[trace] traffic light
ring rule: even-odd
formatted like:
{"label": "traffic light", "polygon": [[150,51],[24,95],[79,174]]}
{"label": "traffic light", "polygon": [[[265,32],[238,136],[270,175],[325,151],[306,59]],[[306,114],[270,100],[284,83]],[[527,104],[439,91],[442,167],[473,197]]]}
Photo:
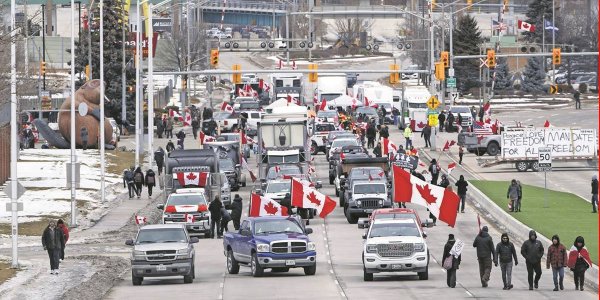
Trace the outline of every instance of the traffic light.
{"label": "traffic light", "polygon": [[46,63],[45,61],[41,61],[40,64],[40,73],[41,75],[45,75],[46,71]]}
{"label": "traffic light", "polygon": [[445,70],[443,62],[436,62],[435,65],[435,77],[436,79],[441,81],[445,80]]}
{"label": "traffic light", "polygon": [[[232,76],[232,81],[234,84],[238,84],[242,83],[241,77],[241,73],[233,73]],[[235,71],[241,71],[241,65],[237,64],[235,64],[232,66],[232,70]]]}
{"label": "traffic light", "polygon": [[219,50],[215,49],[212,49],[211,52],[211,57],[210,62],[211,66],[217,66],[219,62]]}
{"label": "traffic light", "polygon": [[467,9],[470,10],[471,10],[472,4],[472,0],[467,0]]}
{"label": "traffic light", "polygon": [[448,68],[449,66],[449,52],[447,51],[442,51],[441,54],[441,61],[444,65],[444,68]]}
{"label": "traffic light", "polygon": [[400,82],[399,68],[398,64],[391,64],[390,66],[390,70],[392,71],[390,74],[389,83],[392,84],[396,84]]}
{"label": "traffic light", "polygon": [[85,68],[85,73],[86,81],[89,81],[90,80],[91,70],[90,65],[86,65]]}
{"label": "traffic light", "polygon": [[488,50],[487,51],[487,59],[486,61],[488,68],[494,68],[496,65],[495,54],[495,50],[490,49]]}
{"label": "traffic light", "polygon": [[183,90],[187,90],[187,81],[186,79],[182,79],[181,84],[181,89]]}
{"label": "traffic light", "polygon": [[311,70],[311,72],[309,74],[309,82],[314,83],[316,83],[318,80],[318,72],[317,74],[318,65],[316,64],[309,64],[309,70]]}
{"label": "traffic light", "polygon": [[561,49],[559,48],[553,48],[552,53],[552,61],[553,65],[560,65],[561,63]]}

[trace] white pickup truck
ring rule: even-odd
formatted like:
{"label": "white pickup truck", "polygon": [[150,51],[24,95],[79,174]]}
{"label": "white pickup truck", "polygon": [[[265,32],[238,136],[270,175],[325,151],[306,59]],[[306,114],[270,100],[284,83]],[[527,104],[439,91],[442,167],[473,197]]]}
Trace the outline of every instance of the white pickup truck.
{"label": "white pickup truck", "polygon": [[427,245],[425,241],[426,236],[421,229],[421,225],[411,218],[405,219],[374,219],[368,230],[363,236],[364,242],[362,255],[364,276],[364,281],[373,281],[373,273],[388,272],[416,272],[420,280],[428,280],[428,275],[429,253]]}
{"label": "white pickup truck", "polygon": [[326,147],[326,140],[330,131],[336,131],[336,127],[335,127],[334,123],[319,123],[314,125],[314,129],[313,133],[311,137],[311,148],[310,150],[312,155],[315,155],[320,152],[327,154]]}

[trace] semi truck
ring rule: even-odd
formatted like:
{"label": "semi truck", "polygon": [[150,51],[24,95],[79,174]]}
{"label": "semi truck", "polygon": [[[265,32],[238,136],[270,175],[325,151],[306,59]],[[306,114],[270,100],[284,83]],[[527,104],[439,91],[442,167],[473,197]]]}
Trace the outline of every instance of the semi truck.
{"label": "semi truck", "polygon": [[330,73],[328,74],[319,74],[317,82],[317,88],[315,93],[317,98],[317,103],[319,103],[323,100],[326,100],[328,102],[341,96],[347,94],[347,77],[345,73]]}
{"label": "semi truck", "polygon": [[303,90],[302,84],[303,78],[303,74],[299,73],[284,73],[282,74],[272,74],[270,78],[272,86],[271,93],[271,103],[279,99],[287,99],[288,95],[295,99],[299,100],[300,106],[305,104],[304,98],[302,94]]}
{"label": "semi truck", "polygon": [[246,186],[246,178],[245,174],[242,174],[240,156],[240,141],[216,141],[212,142],[205,142],[203,145],[204,149],[210,149],[217,153],[218,159],[218,172],[226,175],[232,190],[237,191],[242,187]]}
{"label": "semi truck", "polygon": [[432,96],[427,89],[423,87],[410,87],[401,92],[399,98],[394,98],[394,101],[400,101],[400,108],[401,116],[398,123],[398,128],[404,128],[412,124],[412,131],[420,131],[428,121],[427,118],[427,100]]}

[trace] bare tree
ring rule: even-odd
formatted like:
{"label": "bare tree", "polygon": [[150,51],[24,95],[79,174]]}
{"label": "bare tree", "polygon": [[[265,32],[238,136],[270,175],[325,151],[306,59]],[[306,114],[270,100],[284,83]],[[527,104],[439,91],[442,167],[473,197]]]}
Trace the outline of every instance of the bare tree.
{"label": "bare tree", "polygon": [[[309,26],[310,19],[305,15],[295,15],[292,19],[292,24],[290,25],[293,33],[297,38],[303,38],[310,39],[310,24]],[[313,18],[313,26],[312,30],[314,39],[322,34],[322,30],[325,28],[324,24],[321,20]],[[309,7],[305,4],[301,4],[298,9],[298,11],[303,12],[307,12]]]}
{"label": "bare tree", "polygon": [[[207,50],[206,45],[207,37],[203,27],[194,27],[189,30],[190,36],[187,35],[188,31],[185,27],[180,30],[175,31],[172,33],[163,33],[157,49],[157,54],[161,59],[157,62],[155,66],[157,70],[174,71],[186,71],[189,64],[190,70],[204,70],[207,66]],[[189,47],[190,53],[188,53],[188,39],[189,41]]]}
{"label": "bare tree", "polygon": [[360,32],[369,32],[374,22],[372,19],[367,19],[355,18],[353,19],[335,19],[335,27],[337,32],[339,36],[346,35],[357,38]]}

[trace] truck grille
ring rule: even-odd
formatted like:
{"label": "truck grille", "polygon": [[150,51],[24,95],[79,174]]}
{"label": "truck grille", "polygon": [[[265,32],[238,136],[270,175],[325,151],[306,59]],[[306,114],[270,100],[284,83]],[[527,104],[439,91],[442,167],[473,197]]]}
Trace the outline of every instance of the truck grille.
{"label": "truck grille", "polygon": [[301,253],[306,252],[307,246],[306,242],[302,241],[284,241],[280,242],[275,242],[271,243],[271,252],[276,253]]}
{"label": "truck grille", "polygon": [[383,199],[360,199],[361,203],[361,207],[365,209],[373,209],[380,208],[379,201]]}
{"label": "truck grille", "polygon": [[399,243],[395,244],[377,244],[377,252],[379,256],[384,257],[407,257],[412,255],[414,251],[414,247],[412,243]]}
{"label": "truck grille", "polygon": [[164,261],[175,260],[176,256],[176,250],[159,250],[155,251],[146,251],[147,260],[150,261]]}

